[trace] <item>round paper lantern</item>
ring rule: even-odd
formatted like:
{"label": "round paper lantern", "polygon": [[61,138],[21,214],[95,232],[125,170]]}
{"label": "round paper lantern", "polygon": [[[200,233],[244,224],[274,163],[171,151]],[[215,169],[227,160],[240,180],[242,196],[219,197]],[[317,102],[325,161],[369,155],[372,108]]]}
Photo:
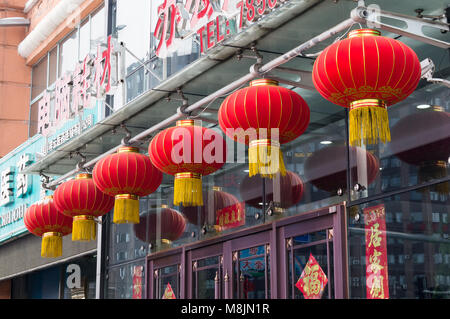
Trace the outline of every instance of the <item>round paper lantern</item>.
{"label": "round paper lantern", "polygon": [[138,147],[123,146],[118,149],[117,153],[107,156],[96,163],[93,170],[93,179],[96,186],[103,192],[111,196],[115,196],[115,201],[113,218],[113,222],[118,224],[125,223],[139,223],[139,197],[148,195],[157,190],[161,183],[163,177],[161,173],[152,163],[149,157],[139,153]]}
{"label": "round paper lantern", "polygon": [[181,207],[181,211],[186,218],[191,224],[198,225],[204,225],[205,223],[214,224],[216,223],[216,212],[231,206],[235,205],[240,202],[235,196],[229,193],[222,191],[221,187],[214,186],[212,189],[203,192],[203,196],[204,204],[202,207]]}
{"label": "round paper lantern", "polygon": [[390,141],[390,134],[387,107],[405,99],[415,90],[421,77],[421,66],[417,56],[413,50],[401,42],[387,37],[383,37],[379,31],[370,29],[358,29],[350,32],[347,38],[328,46],[316,59],[313,69],[313,83],[318,92],[326,99],[338,105],[349,108],[349,138],[351,146],[360,146],[362,141],[366,144],[376,144],[380,140],[385,143]]}
{"label": "round paper lantern", "polygon": [[[409,115],[399,120],[392,129],[392,141],[389,146],[393,153],[400,159],[408,164],[418,166],[419,170],[418,175],[419,179],[419,183],[426,182],[433,179],[438,179],[447,176],[447,172],[448,160],[450,156],[450,114],[443,111],[443,107],[435,107],[430,111],[425,111]],[[448,193],[449,189],[448,182],[436,185],[440,193]]]}
{"label": "round paper lantern", "polygon": [[[348,166],[347,151],[347,146],[343,145],[335,145],[323,148],[315,152],[307,158],[304,164],[304,174],[307,180],[319,189],[329,192],[336,193],[338,189],[347,190],[347,170]],[[351,180],[352,185],[357,182],[358,172],[355,161],[357,155],[357,151],[365,154],[367,166],[367,186],[370,185],[377,177],[379,170],[379,161],[374,155],[358,147],[349,147],[350,154]]]}
{"label": "round paper lantern", "polygon": [[[160,238],[163,243],[168,244],[180,238],[186,227],[186,223],[185,219],[181,213],[164,205],[162,205],[161,209],[157,210],[157,209],[152,210],[142,215],[140,223],[133,226],[136,237],[142,241],[150,243],[156,243]],[[159,232],[160,237],[157,236]]]}
{"label": "round paper lantern", "polygon": [[53,200],[53,196],[46,196],[43,200],[39,201],[27,208],[24,217],[24,224],[28,231],[37,236],[42,237],[41,248],[41,257],[58,257],[62,255],[62,237],[71,233],[72,229],[72,218],[69,217],[61,213],[57,208]]}
{"label": "round paper lantern", "polygon": [[289,89],[279,86],[277,81],[269,79],[259,79],[250,82],[250,86],[236,91],[228,96],[222,103],[218,113],[219,125],[226,135],[237,142],[249,145],[248,153],[249,167],[249,177],[259,174],[263,177],[273,178],[276,173],[281,172],[284,176],[285,170],[283,158],[280,149],[280,144],[288,143],[304,133],[308,126],[310,119],[310,111],[308,106],[301,96]]}
{"label": "round paper lantern", "polygon": [[182,204],[184,206],[203,206],[202,185],[202,176],[208,175],[216,171],[222,167],[226,160],[226,145],[224,140],[220,134],[211,129],[205,128],[197,124],[195,120],[178,120],[176,126],[168,128],[157,134],[152,140],[149,146],[149,155],[152,161],[157,168],[164,173],[175,176],[174,185],[174,197],[173,204],[177,206]]}
{"label": "round paper lantern", "polygon": [[96,239],[96,224],[93,218],[102,216],[109,212],[114,207],[114,197],[108,195],[100,191],[95,185],[91,174],[82,173],[77,175],[75,179],[70,180],[63,183],[57,187],[54,193],[54,201],[59,211],[68,216],[73,218],[72,241],[87,241]]}
{"label": "round paper lantern", "polygon": [[[304,190],[304,185],[299,175],[291,171],[286,171],[286,175],[273,180],[265,183],[265,198],[267,203],[271,201],[276,202],[275,208],[287,209],[297,204],[302,198]],[[262,203],[263,199],[262,194],[262,183],[264,180],[258,176],[253,177],[245,177],[240,186],[240,194],[245,203],[256,208],[262,208]],[[274,183],[275,185],[275,193],[274,190]]]}

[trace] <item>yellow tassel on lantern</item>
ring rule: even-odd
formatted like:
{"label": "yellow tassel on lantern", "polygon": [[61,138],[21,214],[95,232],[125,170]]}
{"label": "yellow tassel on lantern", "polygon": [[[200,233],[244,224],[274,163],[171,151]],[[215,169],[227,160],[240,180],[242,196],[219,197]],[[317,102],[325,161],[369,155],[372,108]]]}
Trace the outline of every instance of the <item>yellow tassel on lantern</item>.
{"label": "yellow tassel on lantern", "polygon": [[376,144],[379,140],[385,143],[391,140],[388,115],[387,109],[385,104],[382,100],[374,99],[364,99],[362,100],[355,101],[350,104],[349,119],[349,141],[351,146],[361,146],[361,142],[367,145],[370,144]]}
{"label": "yellow tassel on lantern", "polygon": [[284,163],[282,154],[279,143],[273,140],[267,139],[263,139],[259,140],[254,140],[250,142],[248,151],[249,169],[249,177],[259,174],[263,177],[273,178],[277,173],[281,173],[282,177],[286,175],[286,171]]}
{"label": "yellow tassel on lantern", "polygon": [[113,217],[113,222],[117,224],[127,223],[138,224],[139,222],[139,197],[135,195],[129,194],[121,194],[115,196],[115,201]]}
{"label": "yellow tassel on lantern", "polygon": [[174,187],[174,198],[173,203],[177,206],[181,204],[185,207],[192,206],[203,206],[202,186],[202,182],[201,175],[196,173],[191,173],[188,172],[184,173],[179,173],[175,174]]}
{"label": "yellow tassel on lantern", "polygon": [[85,215],[81,215],[73,217],[72,241],[88,241],[96,239],[96,224],[94,220],[93,216]]}
{"label": "yellow tassel on lantern", "polygon": [[47,232],[42,235],[41,250],[41,257],[46,257],[51,258],[58,257],[62,255],[62,234],[58,232]]}

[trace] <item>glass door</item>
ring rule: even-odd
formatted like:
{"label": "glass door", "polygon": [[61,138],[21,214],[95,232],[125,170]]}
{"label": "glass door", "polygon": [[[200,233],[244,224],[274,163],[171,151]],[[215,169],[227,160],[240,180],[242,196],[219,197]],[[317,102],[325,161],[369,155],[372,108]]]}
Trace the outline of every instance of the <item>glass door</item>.
{"label": "glass door", "polygon": [[348,294],[346,280],[346,245],[345,228],[344,224],[345,218],[345,209],[342,205],[329,208],[294,218],[290,224],[282,225],[279,229],[279,239],[280,255],[284,263],[280,270],[280,298],[297,299],[325,299],[344,298]]}
{"label": "glass door", "polygon": [[183,279],[182,268],[183,266],[180,252],[173,252],[173,255],[167,255],[148,260],[149,278],[149,288],[148,295],[150,299],[177,299],[184,298],[183,285]]}

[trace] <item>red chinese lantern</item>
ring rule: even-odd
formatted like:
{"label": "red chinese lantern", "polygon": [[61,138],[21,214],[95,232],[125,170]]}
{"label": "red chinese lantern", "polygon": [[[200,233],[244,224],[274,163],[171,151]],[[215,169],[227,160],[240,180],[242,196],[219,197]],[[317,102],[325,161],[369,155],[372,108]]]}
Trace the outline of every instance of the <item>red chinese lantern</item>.
{"label": "red chinese lantern", "polygon": [[240,202],[235,196],[229,193],[222,191],[221,187],[214,186],[212,189],[203,192],[203,196],[204,204],[202,207],[182,207],[181,211],[186,218],[191,224],[198,225],[204,225],[205,223],[214,224],[216,223],[216,212],[231,206],[235,205]]}
{"label": "red chinese lantern", "polygon": [[87,241],[96,239],[96,224],[93,218],[102,216],[109,212],[114,207],[114,197],[108,195],[100,191],[95,185],[91,174],[82,173],[77,175],[75,179],[70,180],[63,183],[57,187],[54,193],[54,202],[58,209],[65,215],[73,218],[72,241]]}
{"label": "red chinese lantern", "polygon": [[72,229],[72,218],[66,216],[59,211],[53,201],[53,196],[46,196],[44,199],[30,206],[26,211],[24,217],[24,223],[26,228],[33,234],[42,238],[41,247],[41,257],[58,257],[62,255],[62,237],[71,233]]}
{"label": "red chinese lantern", "polygon": [[[435,179],[446,177],[447,173],[448,160],[450,156],[450,114],[443,111],[443,108],[434,106],[432,110],[412,114],[399,120],[392,129],[392,141],[389,146],[393,153],[400,159],[406,163],[419,167],[418,178],[419,176],[419,183],[426,182]],[[439,193],[449,193],[448,181],[435,186]]]}
{"label": "red chinese lantern", "polygon": [[[338,189],[347,190],[347,169],[348,165],[347,150],[347,146],[343,145],[335,145],[323,148],[315,152],[307,158],[304,164],[304,174],[307,180],[319,189],[329,192],[336,193]],[[351,171],[350,175],[352,185],[357,182],[358,172],[356,162],[357,152],[361,152],[366,158],[367,187],[375,180],[378,175],[379,169],[379,161],[374,155],[358,147],[349,147],[349,154]]]}
{"label": "red chinese lantern", "polygon": [[177,206],[182,204],[184,206],[203,206],[202,185],[202,176],[208,175],[216,171],[222,167],[226,160],[226,145],[224,140],[220,134],[211,129],[205,128],[196,124],[194,120],[181,120],[177,122],[175,127],[168,128],[157,134],[152,140],[149,146],[149,156],[156,167],[164,173],[175,176],[174,185],[174,197],[173,204]]}
{"label": "red chinese lantern", "polygon": [[[286,175],[277,177],[271,181],[265,183],[265,196],[266,202],[275,201],[276,203],[276,208],[287,209],[297,204],[302,198],[304,190],[304,185],[299,175],[291,171],[286,171]],[[240,194],[245,203],[256,208],[261,208],[263,199],[262,194],[263,191],[262,186],[263,179],[258,176],[250,178],[245,177],[240,186]]]}
{"label": "red chinese lantern", "polygon": [[103,192],[111,196],[115,196],[115,201],[113,218],[113,222],[117,224],[126,223],[139,223],[139,197],[148,195],[156,191],[162,181],[163,177],[161,173],[152,163],[149,157],[139,153],[138,147],[123,146],[118,149],[117,153],[107,156],[96,163],[93,170],[93,179],[96,186]]}
{"label": "red chinese lantern", "polygon": [[219,125],[226,135],[237,142],[249,145],[248,153],[249,167],[249,177],[259,174],[263,177],[273,178],[276,173],[281,172],[283,176],[286,172],[280,146],[289,142],[302,135],[307,128],[310,120],[310,111],[308,106],[301,96],[289,89],[279,86],[277,81],[269,79],[259,79],[250,82],[250,86],[236,91],[228,96],[223,102],[219,110],[218,117]]}
{"label": "red chinese lantern", "polygon": [[415,90],[421,77],[421,68],[419,60],[414,51],[402,42],[386,37],[382,37],[380,31],[369,29],[358,29],[350,32],[348,38],[337,42],[329,46],[319,55],[314,64],[313,71],[313,82],[318,92],[326,99],[338,105],[349,108],[349,138],[351,146],[360,146],[362,140],[366,144],[376,144],[380,140],[385,143],[390,141],[390,134],[387,107],[405,99]]}
{"label": "red chinese lantern", "polygon": [[[141,217],[142,221],[140,223],[133,226],[136,237],[142,241],[150,243],[154,243],[161,239],[162,243],[168,244],[180,238],[184,232],[186,227],[186,223],[185,219],[181,213],[164,205],[162,205],[161,209],[157,210],[157,208],[146,213]],[[160,237],[158,235],[159,232]]]}

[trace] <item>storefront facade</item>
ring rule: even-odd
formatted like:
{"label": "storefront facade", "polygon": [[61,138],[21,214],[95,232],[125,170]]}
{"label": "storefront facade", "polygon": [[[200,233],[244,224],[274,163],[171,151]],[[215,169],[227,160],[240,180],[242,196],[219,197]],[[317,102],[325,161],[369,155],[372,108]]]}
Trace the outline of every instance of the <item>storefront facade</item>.
{"label": "storefront facade", "polygon": [[[174,177],[165,173],[162,183],[154,193],[140,198],[140,224],[116,224],[112,222],[113,211],[103,216],[98,226],[98,240],[83,244],[64,242],[70,249],[84,245],[75,258],[95,258],[96,290],[92,295],[92,262],[85,296],[109,299],[214,298],[220,299],[321,298],[357,299],[447,298],[450,286],[449,195],[449,88],[448,13],[447,4],[441,1],[392,3],[387,0],[360,4],[406,16],[392,16],[411,26],[402,30],[383,26],[384,20],[373,27],[411,47],[421,62],[429,58],[434,64],[434,81],[427,80],[424,73],[415,91],[407,98],[389,108],[392,142],[348,148],[348,110],[324,99],[314,87],[311,77],[314,62],[321,51],[354,29],[368,26],[357,20],[348,21],[358,4],[354,1],[275,0],[249,1],[177,1],[113,0],[82,2],[80,16],[66,32],[56,27],[54,37],[33,48],[31,40],[18,49],[33,67],[29,141],[40,140],[39,158],[22,170],[31,178],[41,177],[48,192],[80,171],[90,172],[99,159],[116,151],[120,144],[133,143],[147,155],[149,142],[158,132],[184,118],[200,120],[202,125],[222,134],[217,118],[220,105],[229,94],[261,76],[275,79],[304,98],[311,112],[308,128],[301,136],[281,147],[288,177],[271,179],[248,176],[247,150],[225,137],[231,156],[222,168],[202,178],[204,207],[174,206]],[[170,211],[182,216],[182,231],[173,237],[173,225],[162,217]],[[67,285],[68,267],[73,260],[58,265],[61,287]],[[412,158],[429,153],[428,160],[417,163],[403,156],[408,150]],[[0,249],[8,249],[28,235],[10,239]],[[429,31],[411,32],[413,26],[425,24]],[[59,297],[70,295],[59,288]],[[20,280],[11,274],[4,280]],[[402,126],[404,119],[415,125]],[[436,16],[434,26],[428,16]],[[444,159],[431,155],[444,153]]]}

